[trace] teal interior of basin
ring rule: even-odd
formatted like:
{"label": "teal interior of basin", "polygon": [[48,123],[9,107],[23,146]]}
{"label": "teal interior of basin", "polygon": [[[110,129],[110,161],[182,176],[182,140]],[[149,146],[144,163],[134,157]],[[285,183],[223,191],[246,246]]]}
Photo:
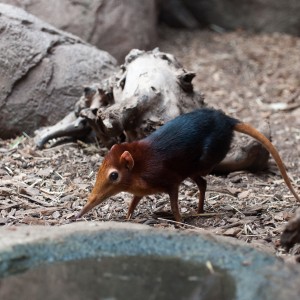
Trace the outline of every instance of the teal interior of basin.
{"label": "teal interior of basin", "polygon": [[143,299],[148,300],[214,300],[218,299],[231,300],[236,298],[236,290],[234,280],[227,272],[218,268],[212,268],[208,265],[181,260],[177,258],[165,258],[149,256],[134,257],[130,256],[120,256],[118,257],[106,257],[63,262],[43,265],[6,276],[0,279],[0,299],[19,300],[25,299],[62,300],[87,299],[110,300],[120,300],[124,299],[137,300]]}
{"label": "teal interior of basin", "polygon": [[64,299],[94,299],[103,300],[122,299],[139,300],[143,299],[172,300],[198,300],[235,299],[235,284],[233,278],[223,270],[209,267],[204,264],[194,263],[176,258],[165,258],[149,256],[132,257],[128,256],[106,257],[63,262],[43,265],[15,274],[8,275],[0,279],[0,299],[18,300],[23,299],[41,299],[45,300]]}

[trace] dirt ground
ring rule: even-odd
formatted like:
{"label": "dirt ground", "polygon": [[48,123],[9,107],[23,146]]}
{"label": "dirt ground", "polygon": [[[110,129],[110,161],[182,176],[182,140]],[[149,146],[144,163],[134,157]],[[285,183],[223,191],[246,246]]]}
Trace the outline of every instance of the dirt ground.
{"label": "dirt ground", "polygon": [[[250,35],[244,32],[220,33],[209,31],[177,31],[165,28],[160,30],[160,39],[158,44],[160,50],[173,53],[186,69],[196,72],[197,76],[194,80],[195,88],[203,92],[207,103],[216,108],[220,108],[229,114],[257,126],[265,120],[269,120],[272,132],[272,138],[284,161],[296,190],[300,193],[300,142],[300,38],[279,34]],[[278,241],[285,224],[293,215],[298,205],[283,182],[274,162],[270,159],[269,170],[253,174],[245,171],[232,173],[227,176],[208,176],[208,189],[205,206],[206,216],[195,216],[198,192],[195,185],[188,181],[183,182],[179,196],[181,209],[184,219],[184,224],[176,224],[164,213],[170,211],[169,199],[164,195],[156,195],[147,197],[141,201],[130,222],[147,224],[156,227],[180,228],[181,230],[202,228],[221,235],[231,236],[243,240],[267,251],[281,255],[285,254]],[[43,150],[35,150],[32,138],[25,134],[13,140],[0,140],[0,226],[11,226],[29,224],[56,225],[74,222],[74,217],[85,203],[87,196],[93,185],[98,167],[107,149],[95,144],[88,144],[78,141]],[[83,217],[85,221],[95,220],[127,222],[125,218],[131,197],[127,194],[122,193],[107,201]],[[296,246],[289,253],[300,254],[300,249]]]}

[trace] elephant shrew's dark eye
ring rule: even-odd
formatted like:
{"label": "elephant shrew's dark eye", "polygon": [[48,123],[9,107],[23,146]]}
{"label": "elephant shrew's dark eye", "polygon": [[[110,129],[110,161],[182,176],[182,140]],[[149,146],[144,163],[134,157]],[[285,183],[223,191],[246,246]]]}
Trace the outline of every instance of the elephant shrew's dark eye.
{"label": "elephant shrew's dark eye", "polygon": [[112,181],[116,181],[118,179],[119,175],[118,173],[114,171],[115,172],[111,172],[109,175],[109,179]]}

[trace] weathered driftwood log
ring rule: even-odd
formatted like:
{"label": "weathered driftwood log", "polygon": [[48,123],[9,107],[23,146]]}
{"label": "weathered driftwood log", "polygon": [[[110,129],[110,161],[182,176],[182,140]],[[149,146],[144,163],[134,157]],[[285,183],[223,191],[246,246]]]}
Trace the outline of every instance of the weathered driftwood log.
{"label": "weathered driftwood log", "polygon": [[88,121],[95,131],[98,137],[102,139],[103,135],[109,138],[104,143],[109,147],[117,141],[120,140],[132,141],[143,137],[147,135],[157,127],[179,115],[204,106],[202,94],[193,91],[193,86],[191,82],[195,74],[190,72],[185,71],[172,55],[161,52],[157,49],[152,51],[148,52],[136,50],[132,50],[126,58],[125,62],[120,71],[109,84],[99,89],[101,104],[96,115],[86,114],[86,109],[81,113]]}
{"label": "weathered driftwood log", "polygon": [[[192,81],[196,74],[186,71],[173,56],[156,49],[148,52],[137,50],[132,50],[125,59],[125,63],[115,75],[99,83],[84,88],[84,93],[75,106],[75,111],[53,126],[40,131],[36,137],[36,143],[39,148],[43,147],[48,140],[56,137],[67,136],[72,136],[78,138],[85,138],[91,128],[102,144],[109,148],[115,143],[139,139],[144,137],[166,122],[179,115],[205,106],[201,93],[194,91]],[[249,144],[230,155],[215,171],[224,173],[242,169],[255,170],[266,169],[269,154],[258,142],[250,140]],[[266,136],[271,135],[267,129]]]}
{"label": "weathered driftwood log", "polygon": [[[85,118],[88,127],[92,128],[101,142],[108,147],[119,141],[131,141],[146,136],[157,127],[169,120],[181,114],[204,106],[203,96],[193,90],[192,80],[195,74],[184,70],[173,56],[157,49],[147,52],[133,49],[126,57],[125,64],[121,66],[119,72],[108,79],[84,88],[83,95],[76,105],[75,110],[76,118]],[[75,129],[76,120],[72,120],[69,127],[63,120],[51,128],[43,130],[37,137],[37,144],[40,148],[51,138],[62,136],[62,131],[67,130],[66,135],[74,134],[78,135]]]}
{"label": "weathered driftwood log", "polygon": [[[237,148],[236,146],[229,153],[222,162],[214,168],[214,173],[226,173],[238,171],[242,170],[246,170],[254,172],[267,169],[268,167],[269,152],[264,149],[260,143],[253,139],[247,138],[248,142],[242,145],[242,147],[239,143]],[[268,138],[271,139],[271,131],[270,126],[268,122],[264,122],[258,129]]]}
{"label": "weathered driftwood log", "polygon": [[76,116],[75,112],[71,112],[63,119],[53,126],[48,127],[40,129],[35,132],[39,137],[39,138],[35,140],[37,148],[43,148],[44,144],[49,140],[54,138],[70,136],[71,137],[80,139],[90,134],[91,130],[90,126],[86,126],[86,121],[84,118]]}

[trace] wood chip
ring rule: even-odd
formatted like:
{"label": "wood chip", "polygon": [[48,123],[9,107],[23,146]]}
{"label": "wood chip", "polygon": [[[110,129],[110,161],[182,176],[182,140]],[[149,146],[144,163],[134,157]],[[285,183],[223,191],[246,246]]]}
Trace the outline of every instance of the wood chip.
{"label": "wood chip", "polygon": [[0,190],[0,195],[3,196],[8,196],[12,194],[13,192],[11,188],[5,187],[1,187]]}
{"label": "wood chip", "polygon": [[4,218],[0,217],[0,224],[3,225],[7,223],[8,219],[9,218]]}
{"label": "wood chip", "polygon": [[241,200],[246,198],[249,197],[250,193],[250,192],[251,191],[248,190],[244,191],[238,194],[238,198]]}
{"label": "wood chip", "polygon": [[38,176],[45,177],[49,177],[53,172],[53,168],[49,167],[45,169],[40,169],[37,173]]}
{"label": "wood chip", "polygon": [[19,193],[25,195],[31,196],[32,198],[32,196],[36,196],[40,194],[40,191],[38,189],[28,186],[29,187],[24,187],[20,188]]}
{"label": "wood chip", "polygon": [[52,215],[52,216],[54,219],[58,219],[61,215],[59,211],[55,211]]}
{"label": "wood chip", "polygon": [[234,227],[236,228],[230,228],[227,230],[223,232],[223,235],[227,236],[231,236],[234,237],[239,233],[240,233],[242,229],[240,228]]}

